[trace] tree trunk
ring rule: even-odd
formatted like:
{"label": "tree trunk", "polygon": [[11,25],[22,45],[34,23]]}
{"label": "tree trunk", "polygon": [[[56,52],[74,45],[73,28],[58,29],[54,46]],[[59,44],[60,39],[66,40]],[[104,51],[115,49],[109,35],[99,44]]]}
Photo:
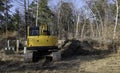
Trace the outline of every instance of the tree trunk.
{"label": "tree trunk", "polygon": [[117,0],[115,1],[116,3],[116,17],[114,30],[113,37],[114,40],[116,37],[116,31],[118,23],[118,19],[119,9],[118,1]]}
{"label": "tree trunk", "polygon": [[[95,24],[96,24],[96,30],[97,30],[96,35],[97,37],[100,37],[101,33],[100,31],[99,25],[96,18]],[[87,5],[87,8],[90,9],[91,14],[93,15],[93,19],[95,16],[94,12],[92,10],[89,5]],[[102,22],[102,20],[100,20],[101,21],[101,26],[104,26],[102,25],[103,22]],[[97,10],[97,13],[99,13],[99,11]],[[101,19],[100,14],[99,14],[99,16]],[[94,34],[94,30],[92,30]],[[93,28],[90,28],[93,29]],[[98,36],[97,36],[98,33]],[[87,4],[87,2],[86,3]],[[92,27],[92,26],[91,26]],[[103,28],[103,27],[102,27]]]}
{"label": "tree trunk", "polygon": [[25,21],[25,25],[27,25],[27,16],[26,11],[27,13],[26,9],[27,11],[26,4],[26,0],[24,0],[24,9]]}
{"label": "tree trunk", "polygon": [[78,34],[79,24],[79,17],[80,17],[78,13],[78,15],[76,27],[76,31],[75,38],[77,39],[78,38]]}
{"label": "tree trunk", "polygon": [[39,0],[37,0],[37,7],[36,18],[36,26],[38,26],[38,12],[39,4]]}

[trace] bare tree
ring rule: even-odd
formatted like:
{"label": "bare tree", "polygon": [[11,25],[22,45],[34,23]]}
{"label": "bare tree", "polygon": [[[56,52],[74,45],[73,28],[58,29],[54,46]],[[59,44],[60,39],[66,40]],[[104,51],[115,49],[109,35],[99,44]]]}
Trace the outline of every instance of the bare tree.
{"label": "bare tree", "polygon": [[83,25],[81,31],[81,39],[84,38],[84,34],[86,34],[84,32],[86,24],[86,14],[84,14]]}
{"label": "bare tree", "polygon": [[80,15],[78,13],[77,19],[76,30],[75,38],[77,39],[78,37],[78,33],[79,25]]}
{"label": "bare tree", "polygon": [[[99,23],[96,21],[98,21],[95,14],[92,9],[90,5],[91,5],[89,2],[85,1],[86,5],[86,6],[90,12],[92,16],[93,19],[96,19],[95,22],[97,29],[96,27],[97,30],[96,35],[97,33],[99,38],[101,34],[101,32],[103,29],[103,23],[102,18],[99,11],[95,5],[96,13],[97,11],[98,15],[100,20],[99,20],[101,23],[101,28],[99,27]],[[94,36],[95,32],[94,34],[93,25],[94,24],[90,23],[91,27],[91,30],[93,34],[92,36]],[[93,1],[92,0],[92,2],[93,2]],[[95,29],[95,31],[96,31],[96,30]]]}
{"label": "bare tree", "polygon": [[116,13],[115,26],[114,28],[113,39],[117,38],[116,37],[116,31],[118,23],[118,19],[119,9],[118,0],[115,0],[116,8]]}

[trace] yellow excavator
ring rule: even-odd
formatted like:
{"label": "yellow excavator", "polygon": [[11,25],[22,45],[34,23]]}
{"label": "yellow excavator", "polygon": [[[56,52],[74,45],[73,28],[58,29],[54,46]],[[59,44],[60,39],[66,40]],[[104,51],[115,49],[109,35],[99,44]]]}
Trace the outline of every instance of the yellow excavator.
{"label": "yellow excavator", "polygon": [[55,60],[60,59],[61,54],[59,49],[57,45],[58,41],[58,40],[57,36],[55,36],[51,35],[50,30],[48,26],[48,24],[43,24],[40,26],[38,26],[38,13],[39,3],[38,5],[39,1],[37,4],[36,22],[36,26],[28,26],[27,29],[27,43],[25,48],[24,49],[24,58],[26,62],[31,61],[35,62],[38,61],[40,60],[38,59],[45,57],[46,59]]}
{"label": "yellow excavator", "polygon": [[[48,58],[52,60],[56,58],[57,58],[57,54],[59,57],[60,55],[60,53],[57,45],[58,41],[58,40],[57,36],[54,36],[50,34],[50,30],[47,24],[44,24],[40,26],[28,26],[27,29],[27,44],[25,48],[24,49],[24,56],[25,62],[29,62],[30,61],[35,62],[39,61],[40,58]],[[58,54],[59,51],[59,55]]]}

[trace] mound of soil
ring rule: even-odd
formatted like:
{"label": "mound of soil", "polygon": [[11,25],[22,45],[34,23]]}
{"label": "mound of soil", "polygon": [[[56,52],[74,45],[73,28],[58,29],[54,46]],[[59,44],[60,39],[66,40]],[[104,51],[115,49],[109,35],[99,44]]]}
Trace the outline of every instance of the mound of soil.
{"label": "mound of soil", "polygon": [[72,40],[66,40],[62,46],[61,53],[62,51],[62,58],[66,58],[76,55],[103,55],[111,53],[110,52],[110,50],[109,49],[105,50],[107,49],[102,50],[104,49],[98,49],[94,48],[93,44],[94,46],[95,44],[96,43],[98,46],[98,42],[97,44],[95,40],[95,43],[94,41],[88,41],[90,40],[86,41]]}

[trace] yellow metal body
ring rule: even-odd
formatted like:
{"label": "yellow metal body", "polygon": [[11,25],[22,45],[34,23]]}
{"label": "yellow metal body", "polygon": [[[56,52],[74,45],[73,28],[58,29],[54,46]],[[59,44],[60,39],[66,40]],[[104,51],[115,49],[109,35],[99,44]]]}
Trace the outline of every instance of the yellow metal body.
{"label": "yellow metal body", "polygon": [[28,42],[27,46],[30,47],[40,47],[43,46],[41,47],[45,46],[43,47],[47,46],[45,47],[52,46],[57,46],[57,43],[58,41],[56,36],[47,36],[42,35],[38,36],[28,36],[27,39],[28,37]]}
{"label": "yellow metal body", "polygon": [[30,31],[30,29],[29,31],[30,27],[27,28],[27,34],[28,32],[27,37],[27,47],[47,47],[52,46],[50,47],[55,46],[57,46],[58,40],[57,36],[53,36],[49,34],[48,33],[49,29],[48,31],[48,26],[47,25],[43,25],[39,27],[39,35],[35,36],[31,36],[29,35]]}

